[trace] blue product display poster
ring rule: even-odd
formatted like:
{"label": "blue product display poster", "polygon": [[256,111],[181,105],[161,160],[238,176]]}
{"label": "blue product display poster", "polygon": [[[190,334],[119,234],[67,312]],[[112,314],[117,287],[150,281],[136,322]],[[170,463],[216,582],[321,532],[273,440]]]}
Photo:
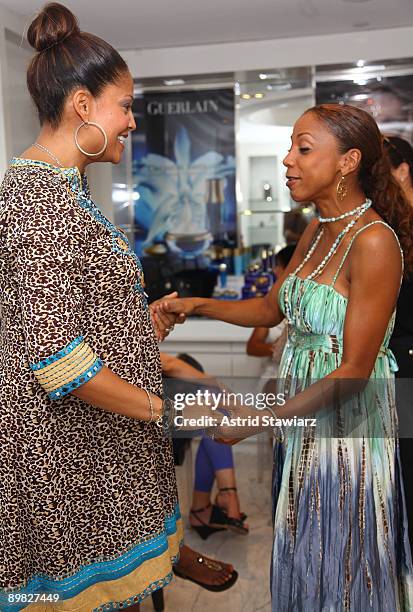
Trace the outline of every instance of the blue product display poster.
{"label": "blue product display poster", "polygon": [[214,90],[148,93],[138,96],[134,103],[134,111],[137,127],[132,139],[133,159],[132,165],[135,206],[135,249],[139,255],[155,244],[164,243],[169,250],[185,258],[199,255],[213,244],[235,246],[236,237],[235,154],[234,113],[234,94],[232,89]]}

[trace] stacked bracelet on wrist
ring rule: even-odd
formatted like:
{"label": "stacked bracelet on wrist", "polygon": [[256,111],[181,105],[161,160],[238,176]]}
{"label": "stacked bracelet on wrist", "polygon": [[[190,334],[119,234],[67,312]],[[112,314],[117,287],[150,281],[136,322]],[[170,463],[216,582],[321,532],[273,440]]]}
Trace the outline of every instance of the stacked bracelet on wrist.
{"label": "stacked bracelet on wrist", "polygon": [[173,423],[174,419],[175,410],[174,401],[170,398],[167,397],[163,399],[162,407],[163,419],[163,423],[167,431],[169,432]]}
{"label": "stacked bracelet on wrist", "polygon": [[144,388],[143,390],[144,390],[147,395],[148,399],[151,416],[150,418],[150,422],[153,422],[154,420],[154,412],[152,400],[150,394],[148,390]]}
{"label": "stacked bracelet on wrist", "polygon": [[151,396],[148,390],[144,388],[145,393],[147,394],[151,416],[149,422],[155,422],[155,423],[158,427],[162,427],[163,425],[164,404],[162,401],[162,405],[161,414],[157,417],[156,417]]}

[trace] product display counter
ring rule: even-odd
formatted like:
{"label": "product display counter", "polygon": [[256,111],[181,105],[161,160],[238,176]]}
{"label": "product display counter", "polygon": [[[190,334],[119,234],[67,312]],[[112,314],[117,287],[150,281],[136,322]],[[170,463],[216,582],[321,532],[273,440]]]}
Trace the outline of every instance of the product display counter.
{"label": "product display counter", "polygon": [[244,376],[253,377],[259,376],[262,370],[262,359],[246,355],[246,345],[252,332],[250,328],[241,327],[218,321],[195,317],[189,319],[182,325],[176,325],[173,332],[160,346],[161,351],[169,354],[188,353],[200,362],[206,371],[212,375],[217,376],[240,377]]}

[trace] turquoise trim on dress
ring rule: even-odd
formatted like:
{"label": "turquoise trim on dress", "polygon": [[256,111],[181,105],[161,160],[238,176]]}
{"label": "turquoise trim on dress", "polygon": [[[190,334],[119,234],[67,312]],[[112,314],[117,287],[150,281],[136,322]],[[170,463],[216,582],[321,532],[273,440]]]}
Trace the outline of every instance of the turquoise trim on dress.
{"label": "turquoise trim on dress", "polygon": [[[181,517],[179,505],[176,505],[174,512],[171,516],[166,518],[163,531],[149,540],[139,543],[128,551],[113,559],[99,559],[87,566],[83,566],[76,572],[62,579],[57,579],[44,575],[39,575],[32,577],[24,588],[7,590],[0,589],[0,612],[18,612],[27,606],[20,604],[13,605],[8,602],[8,594],[21,594],[42,593],[59,594],[61,600],[67,600],[76,596],[94,584],[118,579],[128,575],[146,561],[158,557],[168,550],[168,536],[177,532],[177,522]],[[164,578],[150,585],[141,593],[136,596],[141,602],[147,595],[169,583],[172,578],[172,574],[167,574]],[[111,602],[93,610],[116,610],[119,602]]]}
{"label": "turquoise trim on dress", "polygon": [[53,355],[42,360],[34,364],[30,364],[30,368],[34,371],[40,370],[48,365],[57,361],[70,353],[80,344],[84,341],[83,336],[80,336],[68,344],[65,348],[59,351]]}
{"label": "turquoise trim on dress", "polygon": [[132,596],[126,600],[119,602],[113,602],[107,603],[97,608],[94,608],[92,612],[96,612],[117,611],[120,607],[127,608],[133,605],[140,603],[147,597],[156,591],[167,586],[172,580],[173,576],[171,571],[169,574],[162,579],[154,582],[149,585],[142,593]]}
{"label": "turquoise trim on dress", "polygon": [[98,357],[90,368],[89,368],[83,373],[68,384],[62,386],[56,390],[48,394],[48,397],[52,400],[59,400],[81,386],[85,383],[92,379],[103,367],[103,363]]}
{"label": "turquoise trim on dress", "polygon": [[[74,390],[90,380],[102,369],[103,363],[98,357],[85,371],[65,384],[54,390],[48,393],[48,397],[52,400],[59,400],[70,393]],[[44,368],[54,363],[71,354],[78,346],[84,342],[83,336],[79,336],[68,344],[67,346],[56,353],[34,364],[30,364],[31,370],[38,373]],[[82,366],[82,362],[90,360],[87,354],[82,360],[75,363],[72,368],[78,370]],[[42,383],[48,382],[48,376],[43,374]],[[70,369],[65,371],[65,374],[70,374]]]}

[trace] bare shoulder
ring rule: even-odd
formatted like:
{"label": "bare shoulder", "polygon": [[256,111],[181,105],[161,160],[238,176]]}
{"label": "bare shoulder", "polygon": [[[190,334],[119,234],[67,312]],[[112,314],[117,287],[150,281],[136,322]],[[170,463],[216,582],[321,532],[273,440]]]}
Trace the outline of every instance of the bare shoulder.
{"label": "bare shoulder", "polygon": [[400,272],[402,257],[399,243],[393,230],[386,224],[379,222],[365,227],[357,236],[352,249],[351,260],[352,264],[361,265],[365,266],[371,270],[378,269],[385,275],[392,272]]}

